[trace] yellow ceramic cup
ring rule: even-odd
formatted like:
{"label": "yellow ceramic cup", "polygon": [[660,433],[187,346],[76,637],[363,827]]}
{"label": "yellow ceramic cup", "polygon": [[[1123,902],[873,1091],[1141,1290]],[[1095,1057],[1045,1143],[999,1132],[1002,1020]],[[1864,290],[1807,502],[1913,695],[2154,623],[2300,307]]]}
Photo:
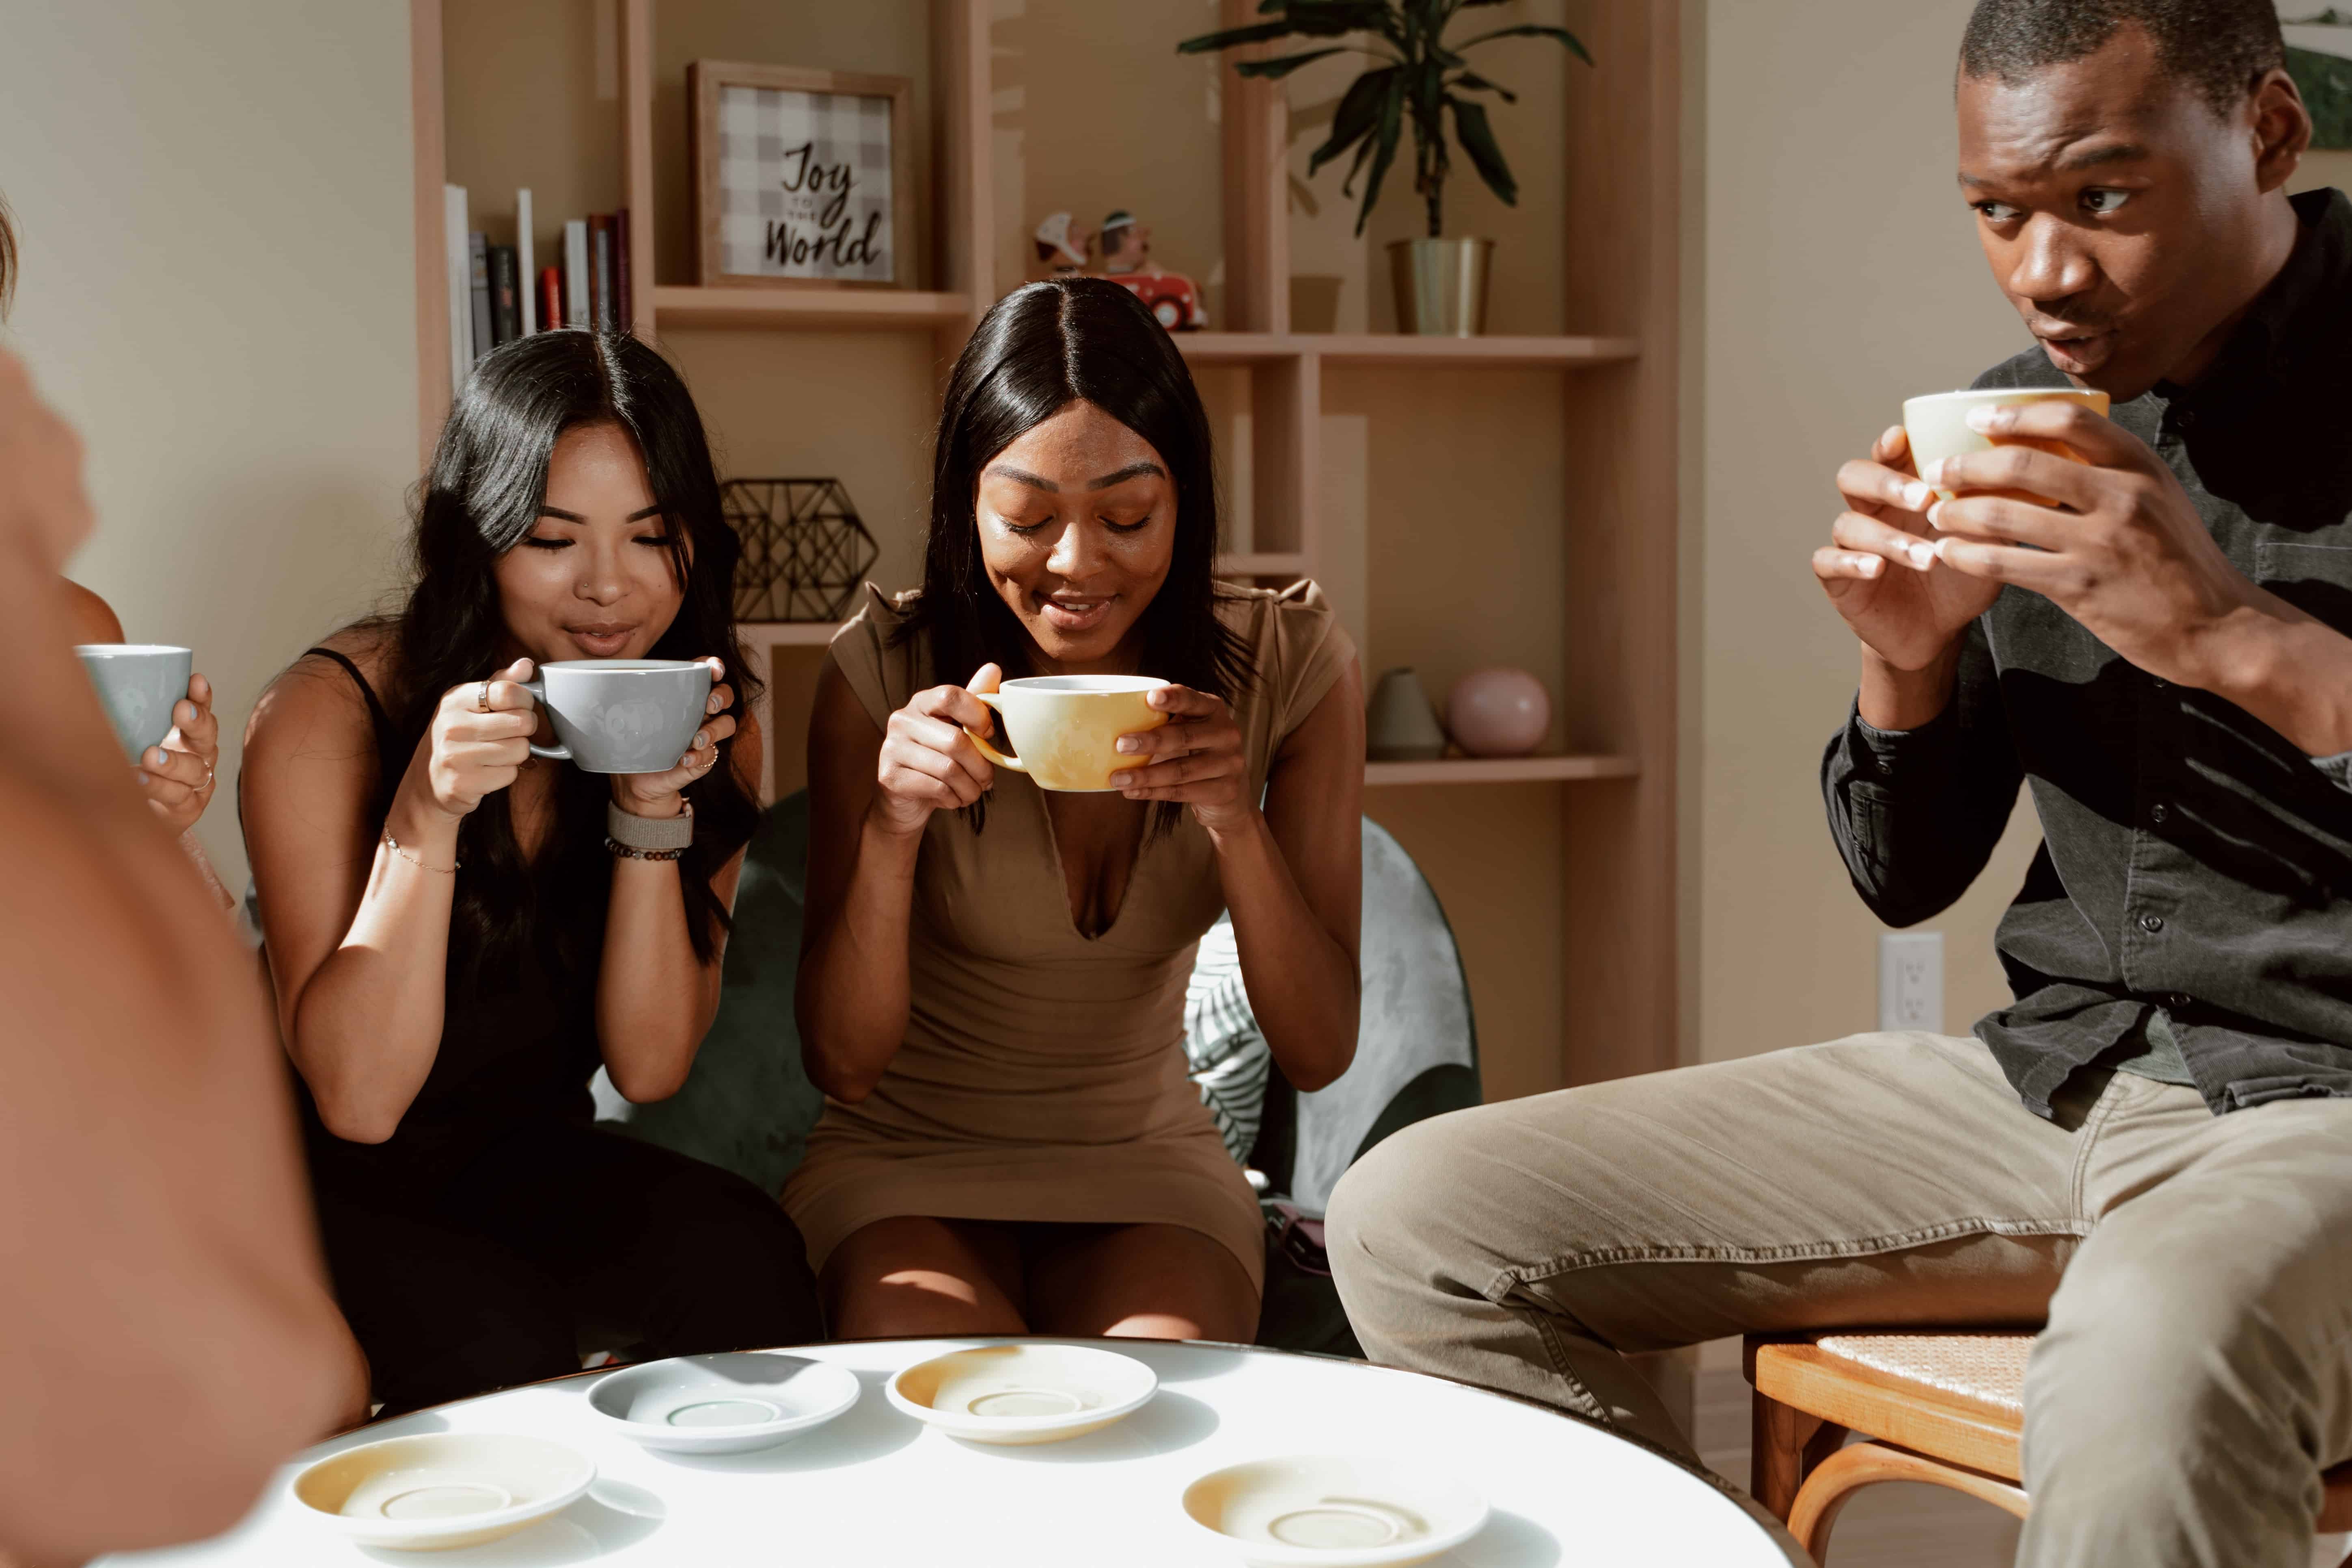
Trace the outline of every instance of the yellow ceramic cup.
{"label": "yellow ceramic cup", "polygon": [[[1998,443],[1969,426],[1969,415],[1979,407],[2021,405],[2051,401],[2078,402],[2103,417],[2109,414],[2110,399],[2105,392],[2067,388],[2013,388],[1953,392],[1910,398],[1904,405],[1904,424],[1916,469],[1923,474],[1930,463],[1968,453],[1989,450],[1999,445],[2020,445],[2036,447],[2078,462],[2081,456],[2061,443],[2008,437]],[[2020,496],[2039,505],[2054,504],[2040,497]],[[1954,500],[1952,491],[1938,490],[1941,500]]]}
{"label": "yellow ceramic cup", "polygon": [[1149,706],[1147,694],[1170,683],[1151,678],[1107,676],[1058,676],[1018,679],[1004,682],[997,692],[972,694],[1001,715],[1014,755],[1000,754],[982,735],[972,734],[976,746],[994,764],[1029,774],[1042,789],[1097,794],[1117,789],[1114,773],[1144,765],[1148,759],[1119,754],[1115,742],[1123,734],[1157,729],[1167,723],[1167,715]]}

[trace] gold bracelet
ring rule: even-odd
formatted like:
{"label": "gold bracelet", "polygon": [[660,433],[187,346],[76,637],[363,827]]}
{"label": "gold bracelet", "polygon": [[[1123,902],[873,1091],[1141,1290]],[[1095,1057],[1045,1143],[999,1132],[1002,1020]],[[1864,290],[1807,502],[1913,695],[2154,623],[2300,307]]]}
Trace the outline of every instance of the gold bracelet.
{"label": "gold bracelet", "polygon": [[417,856],[404,849],[387,830],[383,836],[381,841],[383,845],[390,848],[399,858],[436,874],[454,876],[462,867],[462,860],[448,868],[442,868],[431,865]]}

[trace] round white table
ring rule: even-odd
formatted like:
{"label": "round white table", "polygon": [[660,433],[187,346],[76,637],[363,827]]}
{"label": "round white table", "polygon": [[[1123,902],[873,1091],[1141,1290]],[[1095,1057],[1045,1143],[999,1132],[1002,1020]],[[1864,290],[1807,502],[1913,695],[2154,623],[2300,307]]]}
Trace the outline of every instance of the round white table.
{"label": "round white table", "polygon": [[[1062,1443],[1013,1448],[965,1445],[899,1414],[884,1395],[887,1377],[914,1362],[983,1341],[850,1342],[789,1351],[854,1369],[866,1387],[857,1406],[828,1425],[768,1451],[702,1458],[651,1453],[607,1428],[585,1407],[598,1372],[472,1399],[383,1422],[319,1446],[280,1474],[243,1524],[212,1542],[103,1560],[117,1568],[387,1563],[415,1568],[521,1568],[586,1563],[797,1567],[1232,1568],[1240,1560],[1196,1534],[1177,1500],[1192,1478],[1231,1463],[1288,1453],[1360,1453],[1423,1458],[1484,1492],[1494,1510],[1485,1531],[1439,1561],[1461,1568],[1596,1568],[1622,1564],[1704,1564],[1707,1568],[1789,1568],[1806,1560],[1757,1505],[1698,1471],[1637,1442],[1539,1405],[1428,1377],[1328,1358],[1197,1343],[1087,1341],[1150,1363],[1161,1381],[1158,1394],[1138,1413],[1102,1431]],[[589,1456],[599,1472],[590,1494],[551,1519],[485,1546],[427,1553],[359,1549],[298,1509],[287,1489],[299,1465],[367,1441],[441,1430],[522,1433],[561,1441]]]}

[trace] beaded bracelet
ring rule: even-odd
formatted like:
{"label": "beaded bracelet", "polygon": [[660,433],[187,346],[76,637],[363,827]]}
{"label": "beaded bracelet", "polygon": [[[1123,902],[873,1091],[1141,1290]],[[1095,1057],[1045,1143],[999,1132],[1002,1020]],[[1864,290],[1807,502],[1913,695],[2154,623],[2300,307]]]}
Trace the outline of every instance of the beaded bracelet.
{"label": "beaded bracelet", "polygon": [[462,867],[462,860],[447,868],[434,866],[403,847],[388,831],[382,836],[381,843],[394,851],[396,857],[435,874],[454,876]]}
{"label": "beaded bracelet", "polygon": [[604,842],[605,849],[614,857],[650,861],[677,861],[687,852],[682,848],[660,849],[646,849],[625,844],[608,835]]}

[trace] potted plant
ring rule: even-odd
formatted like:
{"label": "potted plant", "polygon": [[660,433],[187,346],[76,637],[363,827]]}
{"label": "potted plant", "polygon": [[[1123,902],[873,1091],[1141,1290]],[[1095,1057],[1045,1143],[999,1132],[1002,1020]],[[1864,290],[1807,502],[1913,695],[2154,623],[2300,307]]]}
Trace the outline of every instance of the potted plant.
{"label": "potted plant", "polygon": [[1243,76],[1276,80],[1309,63],[1346,52],[1361,53],[1381,62],[1358,77],[1339,101],[1328,139],[1310,155],[1309,175],[1352,149],[1355,154],[1341,193],[1353,197],[1360,175],[1363,182],[1355,231],[1360,237],[1409,127],[1413,142],[1414,188],[1426,206],[1427,237],[1389,245],[1402,332],[1468,336],[1483,330],[1492,240],[1444,237],[1443,197],[1451,165],[1447,123],[1481,179],[1507,205],[1516,205],[1517,185],[1477,93],[1516,102],[1514,93],[1473,69],[1464,51],[1507,37],[1549,37],[1591,65],[1591,58],[1579,39],[1565,28],[1532,24],[1507,26],[1449,42],[1444,36],[1460,11],[1501,4],[1503,0],[1263,0],[1259,12],[1271,19],[1192,38],[1179,45],[1180,53],[1209,53],[1284,38],[1352,40],[1279,57],[1240,61],[1235,68]]}

